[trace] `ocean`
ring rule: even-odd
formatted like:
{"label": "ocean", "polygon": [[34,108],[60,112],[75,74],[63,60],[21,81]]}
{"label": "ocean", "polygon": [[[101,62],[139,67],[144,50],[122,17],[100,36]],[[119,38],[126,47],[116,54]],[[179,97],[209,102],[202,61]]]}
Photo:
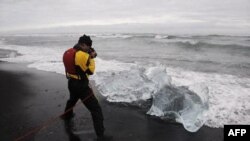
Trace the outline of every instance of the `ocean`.
{"label": "ocean", "polygon": [[[119,102],[136,105],[142,108],[147,108],[146,114],[156,116],[164,120],[174,115],[176,121],[181,122],[188,131],[194,132],[204,125],[215,128],[222,127],[227,124],[250,124],[250,36],[206,35],[208,36],[154,34],[116,33],[99,33],[97,34],[89,34],[93,40],[93,46],[98,54],[96,61],[96,73],[89,78],[95,81],[96,86],[102,95],[110,102]],[[35,68],[41,70],[63,74],[65,73],[62,61],[62,56],[65,50],[73,46],[78,40],[81,34],[77,33],[63,33],[59,34],[47,33],[39,34],[12,34],[0,36],[0,49],[11,50],[8,55],[0,59],[4,61],[20,63],[28,63],[28,67]],[[143,106],[146,102],[148,106]]]}

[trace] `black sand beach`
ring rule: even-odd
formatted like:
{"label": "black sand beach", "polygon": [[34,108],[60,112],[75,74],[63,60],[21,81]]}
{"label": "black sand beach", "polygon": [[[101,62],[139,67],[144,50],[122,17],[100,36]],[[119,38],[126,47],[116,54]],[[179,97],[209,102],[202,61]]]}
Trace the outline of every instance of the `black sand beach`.
{"label": "black sand beach", "polygon": [[[0,141],[9,141],[17,139],[32,131],[37,127],[44,127],[40,131],[30,134],[23,138],[19,138],[23,141],[27,140],[36,141],[89,141],[93,141],[96,137],[94,132],[90,114],[84,106],[79,101],[75,108],[76,115],[74,119],[71,123],[66,123],[58,117],[63,112],[66,101],[68,98],[67,82],[65,76],[54,73],[35,70],[36,69],[27,68],[25,64],[17,64],[4,62],[0,62],[0,90],[1,94],[0,103],[0,107],[1,111],[0,116]],[[164,122],[148,116],[143,112],[134,107],[111,104],[105,101],[103,97],[94,89],[95,93],[99,99],[101,105],[103,109],[105,120],[106,133],[113,136],[115,141],[189,141],[223,141],[223,128],[215,129],[217,128],[202,127],[197,133],[191,133],[185,130],[181,124]],[[47,124],[43,124],[47,121],[53,119],[53,122]]]}

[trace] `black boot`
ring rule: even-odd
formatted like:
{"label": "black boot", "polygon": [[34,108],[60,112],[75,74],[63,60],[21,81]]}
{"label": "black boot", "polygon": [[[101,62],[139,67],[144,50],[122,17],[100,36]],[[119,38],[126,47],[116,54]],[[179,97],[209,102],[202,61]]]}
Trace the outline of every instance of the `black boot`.
{"label": "black boot", "polygon": [[101,135],[103,136],[98,136],[97,139],[97,141],[112,141],[113,139],[113,137],[109,135]]}
{"label": "black boot", "polygon": [[72,119],[75,115],[74,113],[69,113],[71,114],[65,114],[60,117],[60,118],[64,120],[68,120]]}

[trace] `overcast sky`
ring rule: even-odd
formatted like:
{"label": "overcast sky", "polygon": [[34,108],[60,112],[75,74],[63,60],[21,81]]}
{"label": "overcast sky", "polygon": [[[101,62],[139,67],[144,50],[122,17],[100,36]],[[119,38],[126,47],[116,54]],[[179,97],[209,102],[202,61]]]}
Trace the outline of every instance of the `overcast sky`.
{"label": "overcast sky", "polygon": [[240,33],[250,33],[250,0],[54,0],[0,0],[0,31],[35,28],[66,26],[97,25],[109,25],[125,24],[124,27],[132,25],[145,25],[145,31],[149,28],[153,29],[155,28],[161,30],[160,28],[164,29],[181,30],[187,32],[193,32],[191,31],[201,32],[210,30],[214,32],[219,31],[217,32]]}

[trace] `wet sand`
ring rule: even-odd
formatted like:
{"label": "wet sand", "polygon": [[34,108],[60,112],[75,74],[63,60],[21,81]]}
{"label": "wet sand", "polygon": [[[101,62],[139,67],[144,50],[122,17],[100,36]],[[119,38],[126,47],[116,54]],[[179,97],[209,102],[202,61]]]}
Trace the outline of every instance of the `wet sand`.
{"label": "wet sand", "polygon": [[[63,113],[65,104],[68,98],[67,81],[65,76],[50,72],[41,71],[29,68],[26,67],[26,64],[17,64],[4,62],[0,62],[0,93],[1,91],[0,107],[1,111],[0,116],[0,140],[7,141],[14,140],[24,135],[36,127],[45,127],[40,130],[29,135],[22,139],[22,141],[30,140],[39,141],[92,141],[96,139],[90,114],[84,106],[78,101],[74,111],[76,114],[75,118],[69,123],[65,122],[57,117]],[[122,104],[108,103],[98,92],[95,88],[93,88],[95,93],[99,100],[103,110],[106,133],[113,136],[115,141],[190,141],[223,141],[223,128],[210,128],[205,126],[195,133],[191,133],[185,130],[181,124],[163,121],[147,115],[142,111],[135,107],[127,106]],[[48,124],[43,123],[47,121],[53,119],[53,121]]]}

